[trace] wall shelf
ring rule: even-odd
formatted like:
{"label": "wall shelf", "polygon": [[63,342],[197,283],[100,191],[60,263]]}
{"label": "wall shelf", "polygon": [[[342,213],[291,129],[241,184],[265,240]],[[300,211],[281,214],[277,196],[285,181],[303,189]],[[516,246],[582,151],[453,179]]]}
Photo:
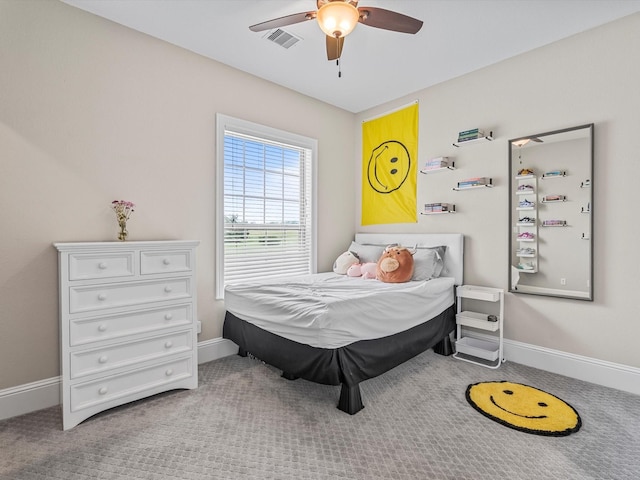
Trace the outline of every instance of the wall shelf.
{"label": "wall shelf", "polygon": [[566,171],[557,171],[557,174],[554,170],[554,172],[550,172],[544,173],[541,177],[542,179],[546,179],[561,178],[568,176],[567,175]]}
{"label": "wall shelf", "polygon": [[463,141],[464,142],[456,142],[451,144],[455,147],[460,147],[462,146],[480,142],[491,141],[494,139],[493,136],[493,132],[490,132],[489,135],[480,137],[475,139]]}
{"label": "wall shelf", "polygon": [[434,168],[424,168],[420,170],[420,173],[424,174],[428,174],[445,171],[448,170],[455,170],[455,169],[454,161],[450,166],[446,166]]}
{"label": "wall shelf", "polygon": [[425,210],[420,214],[425,215],[435,215],[442,214],[455,213],[456,209],[455,204],[443,203],[434,203],[432,204],[425,204]]}

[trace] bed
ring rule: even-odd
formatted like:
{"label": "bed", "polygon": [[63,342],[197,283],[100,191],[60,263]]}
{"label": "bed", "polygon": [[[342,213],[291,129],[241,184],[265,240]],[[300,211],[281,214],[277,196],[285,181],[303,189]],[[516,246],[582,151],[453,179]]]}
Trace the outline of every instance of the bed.
{"label": "bed", "polygon": [[[449,336],[455,329],[455,286],[463,283],[463,234],[394,234],[362,233],[357,235],[353,244],[362,248],[361,253],[374,254],[375,249],[394,243],[409,247],[417,246],[415,280],[401,284],[388,284],[374,280],[347,277],[330,272],[251,284],[228,286],[225,290],[225,317],[222,336],[238,344],[240,356],[250,355],[281,370],[284,378],[291,380],[298,378],[329,385],[341,385],[338,409],[353,415],[364,408],[359,383],[382,374],[430,348],[442,355],[453,354]],[[427,272],[420,269],[418,258],[439,258],[442,262]],[[426,279],[430,274],[438,278]]]}

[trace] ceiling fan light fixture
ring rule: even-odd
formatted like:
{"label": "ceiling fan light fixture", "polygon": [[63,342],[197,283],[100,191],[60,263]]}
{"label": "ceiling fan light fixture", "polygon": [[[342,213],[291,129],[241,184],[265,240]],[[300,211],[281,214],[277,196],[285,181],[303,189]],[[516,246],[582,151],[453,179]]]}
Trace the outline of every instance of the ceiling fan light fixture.
{"label": "ceiling fan light fixture", "polygon": [[320,7],[317,13],[317,20],[320,27],[326,35],[337,38],[344,37],[352,32],[359,20],[359,10],[348,1],[332,1]]}
{"label": "ceiling fan light fixture", "polygon": [[518,140],[512,142],[512,144],[516,146],[521,147],[525,145],[531,141],[529,138],[527,138]]}

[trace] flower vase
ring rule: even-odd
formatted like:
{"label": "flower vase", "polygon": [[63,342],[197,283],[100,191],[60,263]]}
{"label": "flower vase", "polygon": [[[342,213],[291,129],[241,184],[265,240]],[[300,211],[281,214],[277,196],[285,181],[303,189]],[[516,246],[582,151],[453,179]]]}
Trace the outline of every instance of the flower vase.
{"label": "flower vase", "polygon": [[125,241],[128,234],[128,232],[126,228],[126,220],[122,220],[118,222],[119,224],[120,230],[118,234],[118,240],[123,241]]}

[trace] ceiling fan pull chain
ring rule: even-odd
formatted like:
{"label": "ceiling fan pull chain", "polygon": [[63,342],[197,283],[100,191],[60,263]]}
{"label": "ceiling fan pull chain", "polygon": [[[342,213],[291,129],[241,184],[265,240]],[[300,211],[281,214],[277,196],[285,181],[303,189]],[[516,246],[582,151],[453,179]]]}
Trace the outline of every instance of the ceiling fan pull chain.
{"label": "ceiling fan pull chain", "polygon": [[338,70],[338,78],[341,78],[341,71],[340,58],[339,58],[335,61],[337,62]]}

